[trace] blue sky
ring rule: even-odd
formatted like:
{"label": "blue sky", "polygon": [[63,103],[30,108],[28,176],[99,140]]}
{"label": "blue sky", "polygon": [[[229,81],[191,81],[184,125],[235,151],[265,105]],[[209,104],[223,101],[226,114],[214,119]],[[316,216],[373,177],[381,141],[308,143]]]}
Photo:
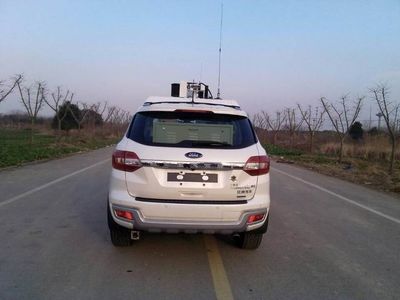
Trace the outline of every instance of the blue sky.
{"label": "blue sky", "polygon": [[[220,1],[16,1],[0,0],[0,79],[6,79],[16,73],[24,73],[29,82],[45,80],[51,90],[60,85],[75,92],[77,100],[92,102],[107,100],[111,103],[133,111],[150,95],[168,95],[171,81],[200,79],[209,84],[216,95],[219,35]],[[343,94],[350,92],[352,96],[367,94],[367,89],[378,82],[387,82],[391,87],[391,97],[400,102],[400,1],[224,1],[224,8],[222,71],[222,97],[239,99],[244,108],[251,113],[262,109],[272,111],[297,104],[316,104],[322,95],[334,100]],[[0,105],[0,112],[23,108],[14,95]],[[368,100],[365,105],[365,114],[372,102]]]}

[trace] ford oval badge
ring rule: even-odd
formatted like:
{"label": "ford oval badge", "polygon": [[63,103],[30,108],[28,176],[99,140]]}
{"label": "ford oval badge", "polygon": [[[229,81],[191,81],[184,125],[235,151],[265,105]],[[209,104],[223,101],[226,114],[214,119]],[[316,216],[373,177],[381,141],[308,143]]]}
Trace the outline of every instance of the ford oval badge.
{"label": "ford oval badge", "polygon": [[203,155],[201,153],[195,152],[189,152],[184,155],[188,158],[194,158],[192,159],[201,158]]}

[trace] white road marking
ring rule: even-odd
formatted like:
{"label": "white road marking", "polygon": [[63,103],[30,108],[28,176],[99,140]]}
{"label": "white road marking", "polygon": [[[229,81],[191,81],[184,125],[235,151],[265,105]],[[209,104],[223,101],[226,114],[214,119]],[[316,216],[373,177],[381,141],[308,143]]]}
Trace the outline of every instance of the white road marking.
{"label": "white road marking", "polygon": [[285,175],[291,178],[301,182],[314,188],[334,196],[342,200],[359,207],[364,209],[370,212],[380,216],[384,218],[394,222],[398,224],[400,224],[400,219],[387,215],[381,212],[362,204],[336,193],[318,185],[302,179],[298,177],[277,169],[276,168],[272,168],[273,170],[277,172]]}
{"label": "white road marking", "polygon": [[14,202],[24,197],[32,194],[60,182],[78,174],[79,174],[93,168],[105,163],[109,161],[111,159],[107,159],[102,161],[101,161],[89,166],[71,173],[64,176],[58,178],[45,184],[30,190],[26,192],[1,202],[0,204],[0,208],[6,205]]}

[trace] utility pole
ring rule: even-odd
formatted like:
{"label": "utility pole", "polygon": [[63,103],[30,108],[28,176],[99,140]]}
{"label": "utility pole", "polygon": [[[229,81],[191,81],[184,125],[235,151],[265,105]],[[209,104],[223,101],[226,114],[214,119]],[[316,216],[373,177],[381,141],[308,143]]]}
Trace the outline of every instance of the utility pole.
{"label": "utility pole", "polygon": [[378,130],[380,130],[381,122],[381,117],[384,115],[380,112],[375,115],[378,117]]}
{"label": "utility pole", "polygon": [[369,122],[368,125],[368,130],[370,130],[372,125],[372,107],[370,104]]}

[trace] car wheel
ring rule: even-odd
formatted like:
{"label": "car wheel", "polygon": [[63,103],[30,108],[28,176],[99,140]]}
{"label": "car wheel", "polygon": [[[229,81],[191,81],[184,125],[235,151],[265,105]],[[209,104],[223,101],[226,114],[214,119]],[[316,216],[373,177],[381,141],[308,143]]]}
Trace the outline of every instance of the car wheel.
{"label": "car wheel", "polygon": [[251,232],[244,232],[239,234],[239,247],[243,249],[257,249],[262,241],[263,233],[259,233],[253,232],[249,231]]}
{"label": "car wheel", "polygon": [[110,229],[110,234],[111,240],[113,245],[117,247],[123,247],[130,246],[131,244],[130,232],[127,230],[120,230]]}
{"label": "car wheel", "polygon": [[111,214],[110,207],[109,209],[109,205],[107,202],[107,215],[108,225],[110,232],[111,241],[114,246],[119,247],[123,247],[131,245],[131,241],[130,230],[127,229],[121,226],[115,222]]}

